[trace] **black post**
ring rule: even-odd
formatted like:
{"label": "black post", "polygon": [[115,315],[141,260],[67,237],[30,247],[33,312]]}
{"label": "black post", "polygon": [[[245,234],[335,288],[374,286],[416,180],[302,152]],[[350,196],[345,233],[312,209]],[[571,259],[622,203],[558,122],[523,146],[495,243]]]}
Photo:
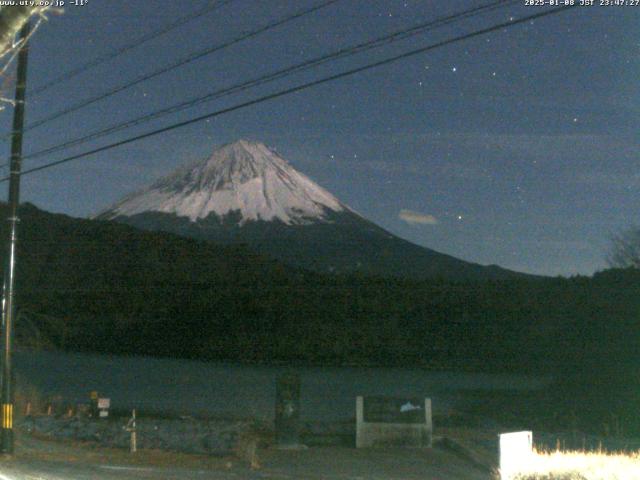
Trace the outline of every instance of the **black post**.
{"label": "black post", "polygon": [[18,57],[15,101],[10,162],[10,177],[8,201],[9,216],[8,217],[10,234],[4,276],[4,283],[2,309],[2,336],[3,356],[1,387],[2,421],[0,439],[0,453],[7,454],[12,454],[14,450],[12,374],[11,350],[12,336],[12,324],[15,312],[14,295],[15,297],[14,285],[16,254],[18,214],[24,118],[28,52],[28,44],[27,40],[30,33],[30,24],[28,20],[19,32],[19,39],[22,43]]}

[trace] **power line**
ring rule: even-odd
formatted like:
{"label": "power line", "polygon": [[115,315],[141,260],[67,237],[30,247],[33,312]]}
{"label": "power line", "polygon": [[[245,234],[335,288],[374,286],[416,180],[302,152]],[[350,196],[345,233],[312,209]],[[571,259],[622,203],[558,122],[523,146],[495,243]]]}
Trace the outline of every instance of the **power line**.
{"label": "power line", "polygon": [[[522,23],[559,13],[574,8],[577,4],[565,6],[526,16],[516,20],[512,20],[498,24],[466,34],[413,50],[337,74],[329,76],[270,94],[226,108],[132,137],[78,154],[23,171],[22,175],[29,174],[93,155],[144,139],[164,133],[225,114],[287,95],[305,90],[309,88],[389,64],[435,49],[499,30],[509,28]],[[7,181],[9,177],[0,178],[0,183]]]}
{"label": "power line", "polygon": [[178,68],[218,51],[256,36],[270,30],[336,3],[341,0],[326,0],[318,5],[302,10],[270,23],[264,26],[226,42],[195,52],[180,60],[162,68],[141,76],[132,81],[118,86],[106,92],[80,102],[67,108],[52,114],[27,126],[24,131],[29,131],[68,114],[79,110],[123,91],[141,83]]}
{"label": "power line", "polygon": [[494,10],[520,1],[518,0],[500,0],[485,5],[418,24],[406,29],[399,30],[375,39],[341,49],[253,79],[236,85],[218,90],[205,95],[196,97],[172,106],[155,111],[125,122],[112,125],[106,128],[96,130],[88,134],[25,156],[24,159],[30,159],[57,152],[73,146],[79,145],[106,135],[184,110],[200,104],[204,103],[282,78],[298,73],[331,61],[352,56],[390,43],[406,39],[426,31]]}
{"label": "power line", "polygon": [[209,1],[206,6],[188,15],[181,17],[175,21],[143,36],[126,45],[100,56],[99,56],[76,68],[68,71],[29,92],[30,97],[34,97],[46,91],[56,85],[69,80],[101,64],[111,60],[119,56],[169,32],[189,22],[218,9],[230,3],[235,0],[221,0],[213,2]]}

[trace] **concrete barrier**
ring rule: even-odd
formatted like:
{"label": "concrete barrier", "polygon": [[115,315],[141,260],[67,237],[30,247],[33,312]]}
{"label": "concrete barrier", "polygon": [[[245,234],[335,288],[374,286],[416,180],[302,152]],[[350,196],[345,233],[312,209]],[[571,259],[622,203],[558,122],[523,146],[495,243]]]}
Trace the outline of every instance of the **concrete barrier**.
{"label": "concrete barrier", "polygon": [[533,455],[532,431],[523,431],[521,432],[515,432],[500,434],[499,438],[500,472],[500,476],[501,480],[511,480],[516,473],[530,462]]}

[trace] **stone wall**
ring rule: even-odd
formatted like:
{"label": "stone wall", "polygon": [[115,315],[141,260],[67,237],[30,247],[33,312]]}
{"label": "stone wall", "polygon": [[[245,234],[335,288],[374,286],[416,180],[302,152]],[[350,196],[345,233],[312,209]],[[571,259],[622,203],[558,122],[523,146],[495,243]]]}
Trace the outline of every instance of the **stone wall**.
{"label": "stone wall", "polygon": [[[194,419],[189,417],[168,419],[143,418],[137,419],[137,444],[139,449],[157,449],[190,453],[214,455],[225,455],[233,452],[240,438],[244,435],[249,435],[254,429],[254,422],[247,421]],[[95,442],[105,447],[130,448],[130,433],[126,429],[128,419],[124,418],[99,419],[76,416],[69,417],[65,416],[43,415],[39,416],[27,416],[17,421],[17,428],[29,433],[35,433],[57,439]]]}

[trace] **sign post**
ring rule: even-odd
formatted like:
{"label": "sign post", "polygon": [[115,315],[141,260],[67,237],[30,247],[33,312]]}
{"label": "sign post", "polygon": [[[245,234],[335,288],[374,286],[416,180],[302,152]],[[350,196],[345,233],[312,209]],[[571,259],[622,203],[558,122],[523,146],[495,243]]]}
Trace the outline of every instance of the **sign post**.
{"label": "sign post", "polygon": [[98,398],[97,403],[98,413],[98,417],[101,418],[108,418],[109,414],[110,403],[110,399],[108,398]]}
{"label": "sign post", "polygon": [[137,438],[136,415],[136,411],[134,408],[132,411],[132,416],[129,420],[125,428],[126,431],[130,432],[130,453],[137,453]]}

